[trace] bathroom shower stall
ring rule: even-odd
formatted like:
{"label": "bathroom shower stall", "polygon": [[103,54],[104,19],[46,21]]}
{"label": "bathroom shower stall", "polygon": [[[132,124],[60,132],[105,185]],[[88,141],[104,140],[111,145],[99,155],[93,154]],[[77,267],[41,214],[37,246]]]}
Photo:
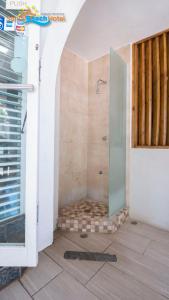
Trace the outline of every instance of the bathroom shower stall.
{"label": "bathroom shower stall", "polygon": [[[81,229],[83,231],[90,227],[90,231],[108,231],[108,225],[111,232],[112,219],[111,217],[125,207],[125,188],[126,166],[125,158],[126,154],[126,120],[125,116],[126,112],[125,104],[126,100],[126,64],[122,58],[111,49],[110,53],[93,61],[88,62],[71,51],[64,49],[60,67],[60,150],[59,183],[59,215],[58,226],[64,229],[77,230]],[[100,220],[102,221],[101,226],[101,230],[99,230]]]}

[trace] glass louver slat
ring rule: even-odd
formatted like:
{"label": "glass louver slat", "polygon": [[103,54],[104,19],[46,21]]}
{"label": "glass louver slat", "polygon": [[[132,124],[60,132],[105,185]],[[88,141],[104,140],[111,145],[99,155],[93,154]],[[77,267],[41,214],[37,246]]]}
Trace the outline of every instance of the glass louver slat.
{"label": "glass louver slat", "polygon": [[[15,98],[19,99],[17,98],[21,99],[22,95],[19,91],[19,93],[20,94],[16,94],[13,92],[14,93],[10,92],[9,92],[2,90],[0,90],[0,95],[7,96],[11,98]],[[18,92],[18,91],[15,90],[15,92]]]}

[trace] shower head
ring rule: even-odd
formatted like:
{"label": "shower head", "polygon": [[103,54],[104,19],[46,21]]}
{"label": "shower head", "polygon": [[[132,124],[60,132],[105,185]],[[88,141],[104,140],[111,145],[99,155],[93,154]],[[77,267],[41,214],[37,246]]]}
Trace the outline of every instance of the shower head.
{"label": "shower head", "polygon": [[107,82],[107,81],[100,79],[97,81],[99,84],[106,84]]}
{"label": "shower head", "polygon": [[103,85],[107,84],[107,81],[100,79],[97,81],[96,88],[96,94],[100,94],[100,86]]}

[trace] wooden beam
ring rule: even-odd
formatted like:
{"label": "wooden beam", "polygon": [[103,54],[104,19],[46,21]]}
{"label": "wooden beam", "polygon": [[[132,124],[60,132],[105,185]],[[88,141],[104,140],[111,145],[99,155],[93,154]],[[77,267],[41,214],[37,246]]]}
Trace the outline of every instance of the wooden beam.
{"label": "wooden beam", "polygon": [[151,39],[147,42],[146,53],[146,144],[147,146],[151,146],[152,140],[152,41]]}
{"label": "wooden beam", "polygon": [[145,146],[145,45],[143,42],[140,47],[140,71],[139,82],[140,80],[139,97],[139,145],[143,146],[144,144]]}
{"label": "wooden beam", "polygon": [[154,146],[158,146],[159,145],[159,141],[160,123],[160,62],[159,37],[156,37],[154,42],[154,46],[153,53],[154,51],[153,58],[154,62],[153,63],[153,70],[154,74],[153,83],[153,144]]}
{"label": "wooden beam", "polygon": [[169,147],[169,34],[167,34],[167,63],[168,61],[167,66],[167,117],[168,115],[167,120],[167,144]]}
{"label": "wooden beam", "polygon": [[161,98],[160,117],[160,144],[161,146],[165,146],[166,145],[167,137],[167,36],[165,32],[162,36],[161,41],[161,49],[160,53],[161,67]]}
{"label": "wooden beam", "polygon": [[132,137],[132,145],[133,147],[137,147],[138,143],[138,49],[137,45],[133,45],[132,50],[132,115],[132,128],[133,132]]}

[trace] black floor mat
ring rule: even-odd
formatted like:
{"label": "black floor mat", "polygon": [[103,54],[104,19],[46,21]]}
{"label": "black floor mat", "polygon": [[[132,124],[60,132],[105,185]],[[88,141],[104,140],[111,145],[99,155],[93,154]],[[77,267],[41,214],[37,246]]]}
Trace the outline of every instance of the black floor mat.
{"label": "black floor mat", "polygon": [[64,254],[64,258],[66,259],[70,259],[74,260],[78,259],[79,260],[98,261],[111,262],[117,262],[117,258],[116,255],[112,255],[104,253],[91,252],[87,252],[71,251],[66,251]]}

